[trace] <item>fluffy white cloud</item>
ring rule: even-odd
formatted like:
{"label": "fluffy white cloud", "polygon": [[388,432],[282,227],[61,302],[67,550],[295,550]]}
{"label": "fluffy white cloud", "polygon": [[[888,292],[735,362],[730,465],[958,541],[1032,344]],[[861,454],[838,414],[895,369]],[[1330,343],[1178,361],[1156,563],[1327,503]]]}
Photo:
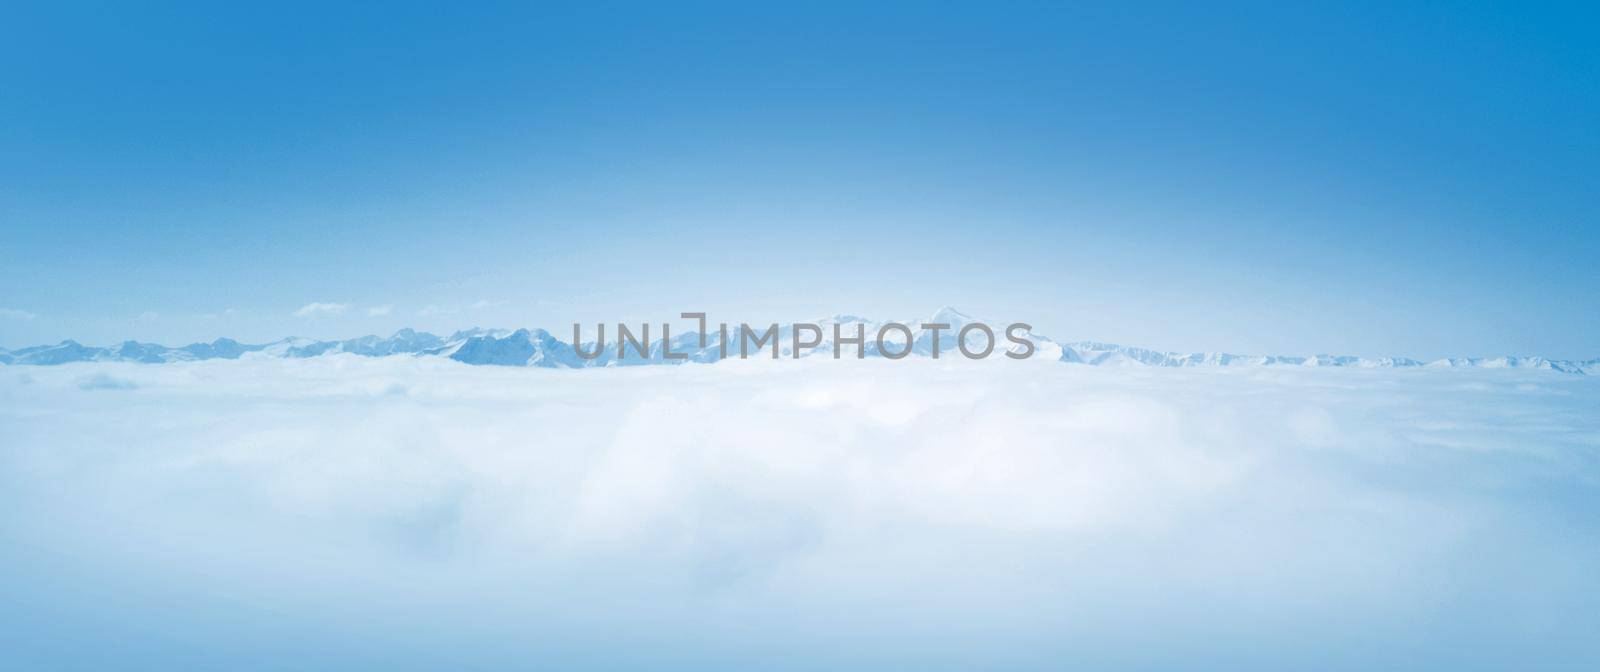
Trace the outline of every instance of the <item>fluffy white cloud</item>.
{"label": "fluffy white cloud", "polygon": [[37,318],[37,314],[23,310],[7,308],[0,308],[0,318],[12,320],[25,321],[30,321]]}
{"label": "fluffy white cloud", "polygon": [[433,317],[458,314],[466,310],[482,310],[507,304],[504,300],[495,300],[481,299],[464,307],[432,305],[427,305],[418,311],[417,315],[421,317]]}
{"label": "fluffy white cloud", "polygon": [[313,302],[305,305],[293,312],[294,317],[305,318],[340,315],[348,310],[350,304],[336,303]]}
{"label": "fluffy white cloud", "polygon": [[[570,371],[465,366],[448,360],[335,356],[311,359],[0,368],[0,541],[0,589],[16,605],[50,605],[53,622],[112,642],[159,635],[185,656],[229,654],[228,644],[289,627],[341,633],[370,647],[275,643],[260,655],[312,658],[345,668],[451,658],[493,667],[745,667],[780,658],[797,667],[1206,667],[1285,668],[1314,655],[1329,667],[1372,668],[1400,652],[1417,668],[1595,660],[1600,619],[1600,462],[1600,379],[1536,371],[1275,369],[1121,370],[1032,362],[728,362],[719,365]],[[77,585],[93,585],[116,601],[81,600]],[[218,621],[241,604],[250,617]]]}
{"label": "fluffy white cloud", "polygon": [[416,313],[421,317],[432,317],[453,314],[459,312],[458,310],[431,304],[425,306]]}
{"label": "fluffy white cloud", "polygon": [[382,305],[380,306],[376,306],[368,307],[365,312],[370,317],[387,316],[392,312],[393,306],[391,305]]}

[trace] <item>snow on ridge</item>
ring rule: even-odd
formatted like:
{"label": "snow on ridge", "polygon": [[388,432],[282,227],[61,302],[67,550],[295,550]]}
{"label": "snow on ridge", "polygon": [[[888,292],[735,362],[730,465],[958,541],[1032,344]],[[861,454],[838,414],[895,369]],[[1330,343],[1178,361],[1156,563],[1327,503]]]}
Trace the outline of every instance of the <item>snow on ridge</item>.
{"label": "snow on ridge", "polygon": [[[554,368],[581,368],[718,362],[724,358],[714,327],[702,348],[697,332],[672,333],[670,351],[686,357],[669,359],[659,331],[651,331],[647,356],[642,357],[630,347],[625,357],[619,355],[614,333],[597,354],[595,341],[580,343],[577,348],[542,329],[488,329],[475,327],[443,337],[406,328],[386,337],[371,335],[334,342],[292,337],[264,344],[245,344],[226,338],[174,348],[129,340],[112,347],[88,347],[71,340],[13,350],[0,349],[0,365],[55,365],[76,362],[117,362],[162,363],[216,359],[303,358],[342,354],[366,357],[406,356],[439,356],[469,364]],[[1061,342],[1024,330],[1018,334],[1034,346],[1033,358],[1067,363],[1115,367],[1212,367],[1271,366],[1369,368],[1468,368],[1545,370],[1580,375],[1600,375],[1600,358],[1582,361],[1559,360],[1536,356],[1449,358],[1427,361],[1398,357],[1372,358],[1322,354],[1308,356],[1246,355],[1218,352],[1178,353],[1092,341]],[[820,326],[823,342],[800,357],[826,356],[834,347],[833,326],[840,325],[842,337],[854,336],[857,323],[866,334],[865,357],[883,357],[874,338],[883,323],[845,313],[808,322]],[[928,321],[952,324],[952,330],[942,332],[937,347],[939,356],[958,357],[955,330],[968,323],[987,323],[996,333],[995,356],[1022,348],[1005,340],[1005,324],[976,319],[948,306],[938,309]],[[930,332],[914,332],[910,356],[926,358],[936,356]],[[779,358],[792,359],[794,324],[779,325]],[[739,333],[730,328],[727,358],[739,357]],[[905,345],[901,333],[889,332],[885,344],[893,353]],[[750,359],[770,359],[770,346],[751,350]],[[967,346],[977,351],[984,343],[974,333]],[[854,353],[854,345],[842,346],[847,358]],[[919,319],[900,322],[914,326]],[[578,348],[594,357],[580,356]]]}

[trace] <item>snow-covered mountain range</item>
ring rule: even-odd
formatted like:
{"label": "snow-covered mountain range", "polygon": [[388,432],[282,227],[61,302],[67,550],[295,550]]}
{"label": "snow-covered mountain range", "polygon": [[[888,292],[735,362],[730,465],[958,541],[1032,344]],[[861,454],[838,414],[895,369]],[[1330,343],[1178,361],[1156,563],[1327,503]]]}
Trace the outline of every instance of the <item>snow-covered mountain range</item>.
{"label": "snow-covered mountain range", "polygon": [[[69,363],[111,361],[153,363],[250,358],[307,358],[345,353],[367,357],[402,356],[437,356],[475,365],[526,366],[552,368],[576,368],[716,362],[723,358],[714,328],[703,348],[697,332],[671,334],[670,352],[688,354],[686,359],[666,359],[661,338],[655,334],[649,344],[649,357],[640,357],[630,348],[626,357],[619,357],[614,335],[607,338],[603,351],[594,359],[581,358],[573,346],[543,329],[470,329],[443,337],[406,328],[386,338],[373,335],[333,342],[291,337],[265,344],[245,344],[228,338],[176,347],[130,341],[107,347],[84,346],[72,340],[14,350],[0,349],[0,365],[53,365]],[[1035,346],[1032,358],[1095,366],[1174,367],[1273,366],[1380,368],[1420,367],[1537,369],[1576,374],[1600,375],[1600,358],[1578,361],[1531,357],[1452,358],[1427,361],[1404,358],[1369,358],[1329,355],[1295,356],[1165,352],[1091,341],[1059,342],[1024,331],[1022,336]],[[866,335],[865,357],[882,357],[874,338],[883,323],[845,314],[810,322],[821,327],[822,344],[801,353],[803,357],[828,356],[833,351],[833,326],[837,324],[846,337],[856,333],[858,323]],[[943,308],[927,319],[893,321],[913,326],[926,321],[953,325],[938,344],[939,355],[959,357],[953,331],[976,320],[951,308]],[[917,331],[911,356],[932,357],[934,346],[930,333]],[[779,353],[782,358],[792,357],[793,325],[780,326]],[[1005,325],[986,321],[995,330],[997,356],[1009,343],[1005,340]],[[728,357],[738,357],[737,333],[730,330]],[[770,358],[770,347],[763,349],[751,348],[750,359]],[[891,353],[897,353],[904,344],[890,332]],[[972,333],[969,349],[982,350],[982,338]],[[593,341],[579,344],[585,353],[593,353],[597,346]],[[854,356],[855,345],[843,346],[844,357]]]}

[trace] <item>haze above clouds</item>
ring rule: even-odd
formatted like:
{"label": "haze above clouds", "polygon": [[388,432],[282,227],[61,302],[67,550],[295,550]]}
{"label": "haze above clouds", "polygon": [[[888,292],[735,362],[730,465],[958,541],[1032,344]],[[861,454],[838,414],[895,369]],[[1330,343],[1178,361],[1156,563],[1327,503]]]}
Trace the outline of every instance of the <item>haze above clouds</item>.
{"label": "haze above clouds", "polygon": [[1600,661],[1599,497],[1600,379],[1516,370],[1108,369],[1041,362],[730,362],[709,366],[572,371],[468,366],[443,359],[333,357],[309,359],[0,368],[0,597],[11,662],[55,668],[310,667],[417,669],[448,666],[687,669],[873,667],[1136,667],[1319,668],[1590,669]]}
{"label": "haze above clouds", "polygon": [[1314,3],[1184,4],[982,3],[514,4],[492,7],[178,3],[157,11],[137,3],[11,3],[1,28],[0,132],[0,348],[61,342],[329,339],[408,328],[430,331],[667,319],[690,310],[731,322],[789,322],[828,314],[909,315],[944,302],[1033,324],[1041,333],[1183,352],[1342,353],[1366,357],[1540,356],[1584,360],[1600,356],[1600,272],[1600,11],[1594,3]]}

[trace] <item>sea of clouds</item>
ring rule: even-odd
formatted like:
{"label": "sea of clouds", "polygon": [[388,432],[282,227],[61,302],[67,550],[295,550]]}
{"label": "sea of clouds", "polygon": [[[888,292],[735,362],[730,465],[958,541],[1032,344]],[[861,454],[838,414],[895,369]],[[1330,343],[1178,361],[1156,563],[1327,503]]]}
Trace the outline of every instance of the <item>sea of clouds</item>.
{"label": "sea of clouds", "polygon": [[337,356],[314,359],[0,367],[0,645],[10,669],[1574,669],[1600,667],[1600,377],[1538,371],[1421,369],[1111,369],[1028,361],[796,361],[573,371],[471,366],[436,358]]}

